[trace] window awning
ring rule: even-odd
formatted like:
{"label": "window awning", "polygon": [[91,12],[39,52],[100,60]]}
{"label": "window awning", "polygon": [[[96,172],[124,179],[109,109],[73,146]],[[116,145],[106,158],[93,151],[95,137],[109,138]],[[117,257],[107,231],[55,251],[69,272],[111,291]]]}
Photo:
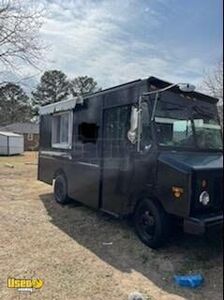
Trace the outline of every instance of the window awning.
{"label": "window awning", "polygon": [[42,115],[50,114],[58,112],[70,110],[74,108],[75,108],[76,104],[82,104],[83,102],[83,98],[81,97],[74,97],[74,98],[62,101],[61,101],[44,106],[40,107],[39,114]]}

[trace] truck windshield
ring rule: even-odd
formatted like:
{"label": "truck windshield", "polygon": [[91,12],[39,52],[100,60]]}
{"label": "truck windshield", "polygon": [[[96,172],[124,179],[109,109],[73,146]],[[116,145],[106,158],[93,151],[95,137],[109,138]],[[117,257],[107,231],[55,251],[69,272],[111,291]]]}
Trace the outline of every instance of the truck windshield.
{"label": "truck windshield", "polygon": [[157,139],[160,146],[186,148],[207,150],[211,149],[216,150],[222,150],[222,138],[221,127],[219,124],[217,110],[215,104],[205,103],[199,103],[195,104],[189,103],[190,102],[181,104],[173,102],[169,102],[160,100],[157,105],[155,117]]}

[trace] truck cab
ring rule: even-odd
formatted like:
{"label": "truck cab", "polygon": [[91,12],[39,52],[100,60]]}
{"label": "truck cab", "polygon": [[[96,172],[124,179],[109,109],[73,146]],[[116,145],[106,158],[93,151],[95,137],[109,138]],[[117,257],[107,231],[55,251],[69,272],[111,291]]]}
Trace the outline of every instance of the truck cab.
{"label": "truck cab", "polygon": [[[148,156],[148,166],[151,170],[148,182],[151,186],[144,204],[140,201],[136,208],[137,214],[136,220],[137,233],[143,241],[150,246],[160,244],[163,240],[171,220],[177,219],[186,232],[194,234],[204,234],[209,227],[220,226],[223,222],[223,181],[222,177],[223,167],[222,140],[222,133],[216,103],[216,99],[204,97],[198,93],[190,96],[175,90],[157,95],[157,102],[155,96],[143,97],[139,106],[141,112],[139,124],[141,124],[139,142],[140,156]],[[157,240],[153,243],[153,235],[156,236],[156,226],[161,229]]]}

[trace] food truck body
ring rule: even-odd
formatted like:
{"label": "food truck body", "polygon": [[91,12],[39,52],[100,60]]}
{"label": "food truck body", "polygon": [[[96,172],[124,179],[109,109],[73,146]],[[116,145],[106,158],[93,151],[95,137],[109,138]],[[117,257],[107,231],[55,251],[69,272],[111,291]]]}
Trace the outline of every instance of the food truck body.
{"label": "food truck body", "polygon": [[[94,209],[100,210],[118,217],[132,215],[134,221],[137,234],[144,243],[151,247],[156,248],[162,245],[167,238],[171,227],[174,223],[182,225],[185,232],[196,234],[204,234],[208,228],[223,225],[222,160],[222,134],[217,111],[217,99],[197,92],[183,92],[176,85],[166,90],[171,84],[154,77],[142,80],[138,80],[112,88],[92,94],[44,106],[40,110],[40,143],[38,173],[38,179],[54,186],[55,200],[62,204],[74,199]],[[156,94],[157,90],[165,90]]]}

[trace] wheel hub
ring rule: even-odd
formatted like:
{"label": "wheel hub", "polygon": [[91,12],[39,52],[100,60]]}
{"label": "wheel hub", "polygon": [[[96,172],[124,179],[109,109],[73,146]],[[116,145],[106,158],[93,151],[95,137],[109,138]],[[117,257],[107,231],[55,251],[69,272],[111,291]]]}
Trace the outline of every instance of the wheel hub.
{"label": "wheel hub", "polygon": [[152,239],[155,232],[155,220],[152,214],[151,215],[149,211],[144,211],[141,216],[140,221],[140,225],[145,235],[150,239]]}

